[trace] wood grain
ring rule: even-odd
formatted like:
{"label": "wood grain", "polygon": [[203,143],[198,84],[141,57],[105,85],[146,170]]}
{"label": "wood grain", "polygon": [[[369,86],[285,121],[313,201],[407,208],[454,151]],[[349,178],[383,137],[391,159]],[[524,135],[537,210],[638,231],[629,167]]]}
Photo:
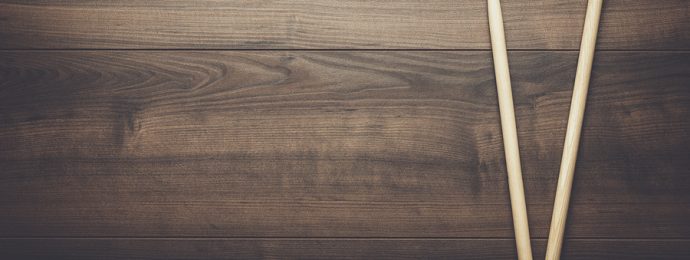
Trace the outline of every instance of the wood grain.
{"label": "wood grain", "polygon": [[492,58],[495,74],[495,78],[497,89],[499,111],[504,148],[504,152],[506,159],[506,170],[508,174],[508,183],[510,200],[517,251],[517,260],[532,260],[533,256],[530,241],[529,226],[524,192],[524,188],[520,158],[514,104],[509,69],[508,55],[506,45],[503,21],[503,17],[499,0],[489,0],[487,2],[490,33],[492,49]]}
{"label": "wood grain", "polygon": [[573,91],[569,114],[567,127],[559,173],[559,178],[556,192],[547,245],[546,260],[559,260],[563,243],[569,204],[570,200],[583,122],[595,50],[603,0],[589,0],[586,13],[585,24],[583,30]]}
{"label": "wood grain", "polygon": [[[81,1],[15,0],[0,0],[0,49],[44,48],[49,49],[310,49],[490,49],[485,2],[479,1],[465,1],[443,0],[427,1],[407,0],[385,1],[323,0],[226,1],[212,0],[184,1],[148,0],[113,1],[99,0]],[[598,45],[599,49],[687,50],[690,45],[689,4],[686,0],[617,0],[605,2]],[[505,1],[504,8],[508,49],[578,49],[586,7],[586,0],[541,1]]]}
{"label": "wood grain", "polygon": [[[513,239],[335,239],[177,239],[114,239],[18,239],[12,240],[0,239],[0,250],[7,253],[5,257],[16,259],[38,258],[45,259],[229,259],[382,259],[516,259]],[[686,259],[690,251],[690,240],[664,240],[576,239],[568,241],[562,259]],[[546,243],[543,239],[537,239],[533,242],[536,258],[543,258],[543,249]]]}
{"label": "wood grain", "polygon": [[[479,238],[512,237],[506,175],[490,52],[345,52],[331,51],[299,52],[283,51],[240,52],[0,51],[0,213],[2,237],[49,236],[315,237],[456,237]],[[688,238],[690,231],[686,218],[690,213],[690,175],[690,124],[689,53],[645,52],[602,52],[595,60],[566,238]],[[532,237],[546,237],[567,116],[577,52],[510,52],[514,94]]]}

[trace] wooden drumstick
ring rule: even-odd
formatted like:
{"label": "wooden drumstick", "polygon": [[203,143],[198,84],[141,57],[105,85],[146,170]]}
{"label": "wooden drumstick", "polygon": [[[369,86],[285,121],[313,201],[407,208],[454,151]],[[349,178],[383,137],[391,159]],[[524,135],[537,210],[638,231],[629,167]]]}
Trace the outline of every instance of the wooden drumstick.
{"label": "wooden drumstick", "polygon": [[501,9],[499,0],[488,0],[488,10],[490,31],[497,88],[502,131],[504,143],[507,170],[514,229],[517,247],[518,259],[523,260],[531,260],[532,256],[524,191],[522,176],[514,110],[505,39]]}
{"label": "wooden drumstick", "polygon": [[577,155],[590,77],[594,54],[602,3],[603,0],[589,0],[588,3],[582,38],[575,81],[566,134],[553,212],[547,246],[546,259],[551,260],[560,258],[568,207]]}

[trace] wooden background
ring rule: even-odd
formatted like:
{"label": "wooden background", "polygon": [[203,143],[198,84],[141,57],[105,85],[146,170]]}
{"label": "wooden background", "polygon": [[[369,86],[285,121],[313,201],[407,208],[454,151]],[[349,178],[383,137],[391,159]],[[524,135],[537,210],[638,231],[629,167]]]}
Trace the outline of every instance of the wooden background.
{"label": "wooden background", "polygon": [[[515,251],[485,2],[448,0],[419,1],[291,0],[104,1],[0,0],[0,253],[5,258],[123,259],[246,258],[290,259],[415,258],[512,259]],[[690,5],[686,0],[609,0],[604,6],[564,248],[564,259],[680,259],[690,257]],[[586,5],[586,0],[519,0],[503,2],[531,233],[536,258],[543,258]]]}

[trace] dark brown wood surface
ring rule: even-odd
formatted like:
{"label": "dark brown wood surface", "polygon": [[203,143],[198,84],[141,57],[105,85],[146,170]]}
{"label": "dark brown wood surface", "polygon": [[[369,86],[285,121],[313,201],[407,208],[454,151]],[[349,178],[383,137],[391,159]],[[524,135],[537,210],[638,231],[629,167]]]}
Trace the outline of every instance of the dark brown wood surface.
{"label": "dark brown wood surface", "polygon": [[[119,48],[139,49],[161,48],[172,49],[189,48],[218,49],[223,48],[242,49],[347,48],[368,49],[414,48],[429,49],[461,49],[490,48],[485,1],[434,0],[430,1],[408,0],[382,1],[329,0],[287,0],[267,1],[245,0],[226,1],[212,0],[178,1],[160,0],[72,0],[62,1],[40,0],[1,0],[0,8],[0,48],[24,49],[29,48]],[[688,49],[690,45],[689,4],[687,0],[605,0],[598,47],[602,49]],[[523,0],[503,2],[507,44],[508,48],[531,49],[578,49],[586,7],[586,0]]]}
{"label": "dark brown wood surface", "polygon": [[[0,1],[0,250],[1,258],[106,259],[421,259],[515,259],[515,249],[485,5],[482,1],[210,1]],[[564,247],[563,259],[688,259],[690,244],[690,31],[688,1],[609,1],[605,3],[586,114]],[[543,258],[555,190],[586,1],[503,1],[525,186],[535,258]]]}
{"label": "dark brown wood surface", "polygon": [[[143,239],[92,238],[88,239],[20,239],[8,240],[0,239],[0,250],[10,253],[3,255],[10,258],[43,259],[49,258],[72,259],[196,259],[202,256],[207,259],[366,259],[516,259],[515,244],[512,239],[208,239],[204,238],[190,239],[163,239],[153,238]],[[690,240],[664,240],[572,239],[567,241],[563,253],[563,259],[580,259],[584,260],[599,259],[605,260],[614,259],[686,259],[690,251]],[[535,249],[543,249],[546,245],[545,239],[534,239],[532,244]],[[534,255],[535,259],[544,259],[544,250],[535,250]]]}

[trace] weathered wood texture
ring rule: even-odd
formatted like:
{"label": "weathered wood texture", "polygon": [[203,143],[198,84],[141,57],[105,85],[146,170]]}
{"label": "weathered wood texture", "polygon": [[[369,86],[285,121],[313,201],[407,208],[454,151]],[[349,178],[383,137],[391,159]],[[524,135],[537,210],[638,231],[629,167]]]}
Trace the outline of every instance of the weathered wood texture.
{"label": "weathered wood texture", "polygon": [[[490,49],[485,1],[444,0],[426,1],[410,0],[382,1],[326,0],[225,1],[213,0],[180,1],[148,0],[92,0],[88,1],[2,0],[0,6],[0,49],[46,48],[177,49],[181,48],[286,49],[300,48],[377,49],[399,48],[422,49]],[[598,49],[688,49],[690,45],[689,0],[612,0],[605,3],[600,29]],[[540,0],[536,1],[507,1],[503,2],[508,48],[513,49],[578,49],[587,0]]]}
{"label": "weathered wood texture", "polygon": [[[33,239],[5,240],[0,238],[0,249],[5,257],[18,259],[201,259],[369,259],[516,259],[514,241],[510,239],[389,239],[245,239],[238,240],[217,239]],[[585,260],[598,259],[606,260],[611,259],[686,259],[690,251],[690,240],[620,240],[578,239],[568,241],[563,253],[563,259],[581,259]],[[533,240],[533,247],[538,248],[535,252],[535,259],[544,259],[545,239]]]}
{"label": "weathered wood texture", "polygon": [[[15,52],[0,52],[0,190],[0,226],[3,237],[64,236],[280,237],[512,237],[506,177],[490,52],[55,52]],[[603,52],[596,57],[567,233],[568,238],[688,238],[690,234],[687,218],[690,214],[690,120],[690,53],[640,52]],[[535,238],[546,237],[554,194],[577,52],[510,52],[531,231]]]}
{"label": "weathered wood texture", "polygon": [[[440,0],[429,1],[279,0],[268,1],[186,0],[80,1],[0,0],[0,258],[105,259],[196,259],[200,258],[275,259],[515,259],[515,251],[485,2]],[[605,2],[593,73],[564,245],[564,259],[687,259],[690,254],[690,93],[690,1],[613,0]],[[586,0],[502,1],[511,68],[534,258],[543,259],[585,11]]]}

